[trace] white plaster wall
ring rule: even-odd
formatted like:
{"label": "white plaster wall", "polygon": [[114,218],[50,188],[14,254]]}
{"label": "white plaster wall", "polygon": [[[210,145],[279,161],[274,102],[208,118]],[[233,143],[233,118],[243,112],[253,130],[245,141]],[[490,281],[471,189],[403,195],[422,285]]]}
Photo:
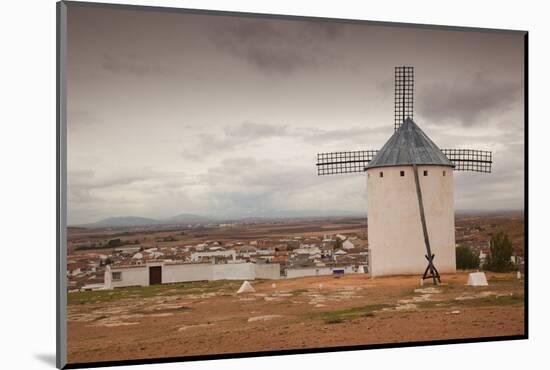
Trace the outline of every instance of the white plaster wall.
{"label": "white plaster wall", "polygon": [[302,268],[288,269],[286,270],[287,278],[295,278],[300,277],[313,276],[332,275],[332,271],[330,267],[313,267],[311,268]]}
{"label": "white plaster wall", "polygon": [[112,280],[110,285],[114,288],[118,287],[137,286],[149,286],[149,272],[148,267],[137,267],[118,269],[112,267],[111,272],[121,272],[121,281]]}
{"label": "white plaster wall", "polygon": [[237,263],[233,264],[218,264],[212,265],[212,280],[253,280],[255,277],[255,264],[251,263]]}
{"label": "white plaster wall", "polygon": [[212,264],[179,264],[171,265],[167,264],[162,267],[162,283],[171,283],[212,280]]}
{"label": "white plaster wall", "polygon": [[[413,170],[413,166],[393,166],[391,167],[374,168],[367,171],[367,187],[368,237],[370,253],[370,266],[371,277],[401,274],[422,274],[427,266],[426,253]],[[456,272],[454,221],[454,191],[453,168],[443,166],[419,166],[418,171],[424,206],[426,220],[432,253],[435,254],[434,264],[440,273]],[[423,176],[423,170],[428,170],[428,176]],[[405,177],[400,177],[400,171],[405,171]],[[378,176],[383,171],[383,177]]]}
{"label": "white plaster wall", "polygon": [[279,279],[280,277],[280,264],[276,263],[269,263],[267,264],[254,264],[255,266],[255,278],[258,279]]}
{"label": "white plaster wall", "polygon": [[[257,278],[266,279],[280,279],[280,264],[274,264],[237,263],[225,264],[220,264],[198,263],[196,264],[168,264],[162,265],[162,283],[173,283],[199,281],[226,280],[253,280]],[[115,269],[111,270],[114,272],[118,271],[122,273],[122,281],[111,281],[111,287],[144,286],[149,286],[149,266],[138,267]]]}
{"label": "white plaster wall", "polygon": [[[347,274],[351,273],[355,273],[358,271],[354,270],[354,266],[350,265],[348,265],[344,267],[345,273]],[[333,268],[333,270],[336,269],[342,269],[340,268]]]}

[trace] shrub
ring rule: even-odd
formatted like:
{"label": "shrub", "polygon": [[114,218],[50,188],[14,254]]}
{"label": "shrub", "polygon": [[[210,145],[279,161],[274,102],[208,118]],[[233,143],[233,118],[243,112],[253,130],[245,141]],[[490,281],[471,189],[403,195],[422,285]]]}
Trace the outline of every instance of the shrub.
{"label": "shrub", "polygon": [[505,272],[513,270],[513,265],[511,261],[511,257],[513,252],[513,247],[508,235],[502,232],[499,232],[491,237],[490,246],[490,252],[483,267],[486,270],[496,272]]}
{"label": "shrub", "polygon": [[108,241],[108,246],[111,247],[117,247],[122,245],[121,239],[112,239]]}
{"label": "shrub", "polygon": [[480,260],[478,255],[473,252],[470,248],[464,246],[460,246],[456,248],[456,263],[457,269],[465,270],[468,269],[478,269],[480,264]]}

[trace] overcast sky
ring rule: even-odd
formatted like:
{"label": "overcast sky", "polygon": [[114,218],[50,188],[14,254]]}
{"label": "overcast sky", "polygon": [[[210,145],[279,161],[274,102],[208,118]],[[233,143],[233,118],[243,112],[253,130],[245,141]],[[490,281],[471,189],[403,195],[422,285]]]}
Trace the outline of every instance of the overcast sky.
{"label": "overcast sky", "polygon": [[149,12],[81,7],[68,7],[68,224],[86,223],[113,216],[169,217],[181,213],[215,216],[265,216],[299,212],[318,214],[334,212],[366,213],[366,175],[316,176],[316,152],[380,149],[393,133],[393,74],[395,65],[415,66],[415,121],[440,148],[467,148],[493,151],[493,174],[456,172],[455,200],[457,209],[522,209],[524,200],[523,35],[511,33],[449,31],[326,22],[315,22]]}

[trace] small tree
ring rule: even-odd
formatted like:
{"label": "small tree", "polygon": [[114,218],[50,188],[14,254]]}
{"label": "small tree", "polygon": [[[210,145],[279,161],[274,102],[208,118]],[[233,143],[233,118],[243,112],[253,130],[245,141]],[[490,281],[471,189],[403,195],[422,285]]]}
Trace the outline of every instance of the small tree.
{"label": "small tree", "polygon": [[119,239],[112,239],[108,241],[108,246],[111,247],[117,247],[121,245],[122,245],[121,239],[117,238]]}
{"label": "small tree", "polygon": [[478,269],[480,264],[480,260],[478,255],[474,253],[471,249],[465,246],[460,246],[456,248],[456,261],[457,269],[465,270],[468,269]]}
{"label": "small tree", "polygon": [[507,234],[503,232],[499,232],[491,237],[490,246],[490,253],[487,257],[484,266],[483,266],[485,270],[497,272],[505,272],[513,270],[513,265],[511,261],[511,257],[513,252],[513,246]]}

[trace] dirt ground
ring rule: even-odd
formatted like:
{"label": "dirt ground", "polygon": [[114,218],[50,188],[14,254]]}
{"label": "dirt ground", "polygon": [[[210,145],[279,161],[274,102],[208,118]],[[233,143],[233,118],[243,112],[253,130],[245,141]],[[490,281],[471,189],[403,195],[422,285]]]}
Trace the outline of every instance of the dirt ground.
{"label": "dirt ground", "polygon": [[420,286],[418,277],[394,277],[371,279],[366,274],[356,274],[339,277],[327,276],[271,281],[253,281],[255,293],[235,294],[242,281],[224,281],[189,283],[93,292],[72,293],[68,294],[68,361],[74,363],[196,355],[391,343],[446,339],[519,335],[524,334],[524,281],[516,279],[514,274],[488,274],[489,287],[466,287],[467,272],[442,276],[443,285],[435,287],[430,284]]}

